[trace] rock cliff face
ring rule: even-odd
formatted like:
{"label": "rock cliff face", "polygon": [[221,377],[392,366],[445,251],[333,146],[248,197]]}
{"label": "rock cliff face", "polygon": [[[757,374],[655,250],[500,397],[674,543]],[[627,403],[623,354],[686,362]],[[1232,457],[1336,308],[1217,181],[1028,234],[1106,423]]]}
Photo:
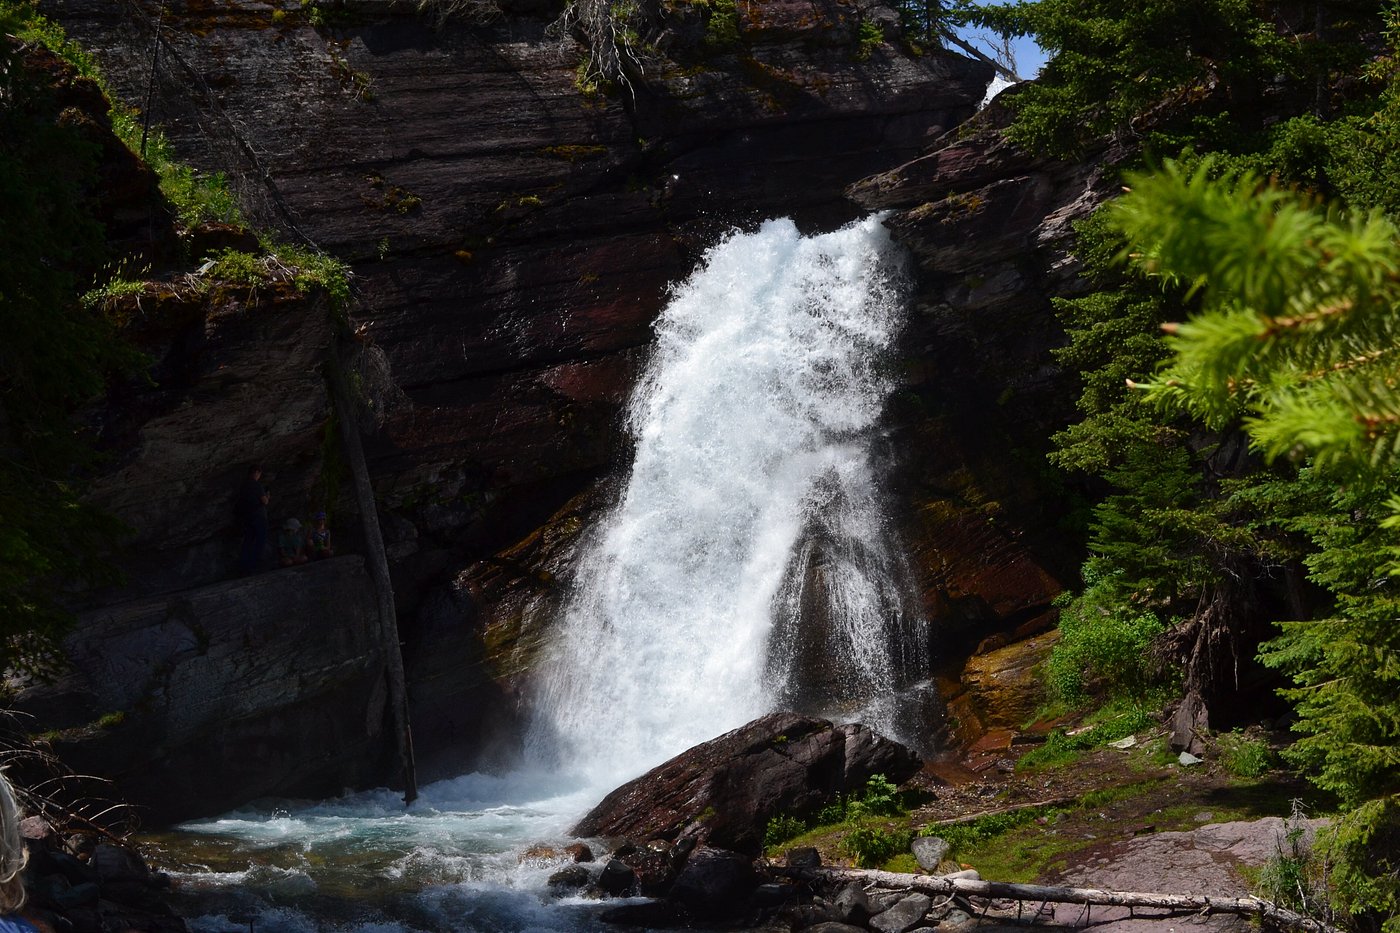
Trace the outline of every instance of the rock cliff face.
{"label": "rock cliff face", "polygon": [[1044,460],[1051,432],[1071,420],[1079,389],[1056,367],[1049,351],[1064,341],[1050,298],[1076,294],[1084,288],[1073,251],[1074,225],[1116,191],[1117,165],[1127,154],[1117,149],[1096,149],[1074,164],[1035,157],[1016,148],[999,133],[1009,116],[999,100],[957,131],[935,140],[921,157],[853,185],[849,195],[866,209],[892,211],[886,223],[915,256],[918,288],[906,340],[910,381],[894,412],[899,448],[909,453],[907,532],[924,575],[925,603],[956,651],[969,649],[993,629],[1008,634],[1033,632],[1052,621],[1049,602],[1077,567],[1077,555],[1064,546],[1054,524],[1068,506]]}
{"label": "rock cliff face", "polygon": [[[887,8],[834,0],[738,4],[735,36],[712,42],[701,11],[680,4],[635,88],[604,94],[580,84],[574,50],[542,38],[557,9],[511,7],[492,25],[434,24],[403,3],[333,4],[317,25],[300,3],[206,0],[167,3],[156,45],[157,3],[45,0],[40,6],[94,52],[123,97],[141,103],[156,62],[152,110],[182,155],[203,170],[230,174],[252,219],[354,261],[358,301],[351,324],[366,347],[364,371],[379,428],[365,443],[393,568],[414,691],[420,753],[438,748],[479,755],[492,711],[509,712],[510,691],[538,635],[521,631],[524,604],[552,598],[556,578],[542,559],[562,560],[620,447],[616,418],[668,283],[685,274],[700,250],[733,225],[786,213],[811,226],[834,224],[858,212],[842,195],[846,184],[917,156],[927,138],[969,117],[991,73],[983,66],[946,53],[910,54]],[[112,404],[101,416],[119,461],[95,497],[137,528],[125,560],[129,584],[108,601],[152,596],[226,579],[234,552],[229,501],[243,463],[258,458],[272,474],[273,518],[304,514],[327,490],[328,405],[321,371],[330,337],[326,317],[265,301],[260,307],[192,310],[184,330],[155,337],[170,379]],[[353,503],[331,502],[336,527],[352,527]],[[860,43],[861,22],[883,29],[888,41]]]}
{"label": "rock cliff face", "polygon": [[[1104,183],[1097,169],[1042,163],[1007,148],[992,131],[949,133],[973,114],[990,69],[939,50],[916,55],[900,40],[892,11],[860,0],[740,0],[736,35],[716,40],[700,7],[678,4],[634,88],[604,94],[579,81],[576,51],[543,38],[553,5],[509,5],[493,24],[433,23],[402,2],[329,3],[315,24],[300,3],[247,0],[41,0],[40,6],[94,52],[128,102],[142,102],[156,61],[152,114],[197,168],[231,175],[253,220],[353,261],[358,298],[349,323],[362,343],[356,379],[375,421],[365,443],[395,583],[419,750],[446,771],[481,761],[508,728],[516,690],[590,514],[610,497],[606,471],[624,450],[617,417],[667,289],[726,228],[783,213],[810,227],[833,225],[867,209],[897,209],[888,223],[918,258],[919,302],[906,344],[907,386],[894,407],[907,532],[930,616],[969,643],[990,628],[1042,624],[1058,584],[1052,527],[1033,474],[1045,428],[1065,416],[1066,402],[1045,351],[1059,339],[1044,293],[1072,279],[1068,221],[1085,213]],[[333,330],[327,316],[271,295],[263,303],[202,304],[182,330],[154,335],[166,373],[153,388],[114,398],[101,416],[118,459],[96,496],[138,531],[125,560],[130,582],[107,603],[186,604],[205,586],[211,613],[239,586],[280,593],[282,573],[226,585],[234,550],[230,502],[241,464],[257,458],[272,472],[274,522],[326,502],[352,551],[355,504],[337,493],[323,371]],[[384,780],[388,757],[365,756],[358,738],[340,748],[312,739],[313,758],[357,763],[343,780]],[[265,792],[309,792],[322,779],[287,761]],[[286,577],[336,599],[346,580],[320,572]],[[251,717],[273,742],[311,733]]]}
{"label": "rock cliff face", "polygon": [[351,555],[175,594],[126,601],[84,616],[69,649],[74,670],[56,682],[27,692],[22,707],[44,725],[56,752],[78,772],[108,776],[150,823],[224,810],[263,795],[326,797],[383,777],[390,766],[392,747],[384,738],[388,698],[381,641],[368,577],[360,558]]}
{"label": "rock cliff face", "polygon": [[[368,451],[378,493],[422,552],[445,547],[484,556],[518,540],[610,463],[617,450],[615,415],[667,284],[687,272],[698,250],[731,225],[781,213],[824,224],[854,215],[843,186],[916,155],[929,130],[952,126],[969,115],[990,74],[980,65],[941,52],[914,57],[884,43],[857,62],[856,21],[889,18],[888,10],[825,1],[740,4],[735,48],[681,61],[661,57],[648,84],[612,96],[580,91],[573,53],[541,39],[546,17],[511,15],[492,27],[443,27],[389,4],[359,3],[338,15],[345,24],[314,28],[296,3],[179,1],[167,4],[154,110],[183,154],[201,168],[222,170],[239,180],[253,217],[356,263],[360,304],[355,323],[384,353],[403,400]],[[98,55],[129,100],[141,100],[150,71],[156,3],[54,0],[43,5]]]}

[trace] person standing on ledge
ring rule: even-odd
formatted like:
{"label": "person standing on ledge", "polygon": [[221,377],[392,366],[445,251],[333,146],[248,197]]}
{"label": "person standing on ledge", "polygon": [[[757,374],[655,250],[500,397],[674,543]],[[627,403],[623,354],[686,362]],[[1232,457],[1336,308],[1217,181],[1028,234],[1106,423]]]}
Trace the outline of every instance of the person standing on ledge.
{"label": "person standing on ledge", "polygon": [[262,468],[257,463],[248,467],[247,476],[239,491],[236,505],[243,536],[239,560],[239,571],[245,575],[255,573],[259,568],[268,537],[268,525],[267,506],[270,497],[267,489],[261,482]]}

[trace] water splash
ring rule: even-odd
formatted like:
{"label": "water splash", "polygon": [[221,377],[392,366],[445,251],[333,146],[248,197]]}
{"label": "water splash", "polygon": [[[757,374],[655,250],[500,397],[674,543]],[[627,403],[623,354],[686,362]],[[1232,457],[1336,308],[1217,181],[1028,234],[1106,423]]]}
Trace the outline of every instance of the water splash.
{"label": "water splash", "polygon": [[582,770],[591,784],[608,786],[784,703],[831,710],[868,705],[873,698],[925,673],[923,620],[906,605],[907,578],[881,514],[873,456],[880,417],[893,383],[884,365],[901,323],[906,288],[902,264],[879,220],[873,217],[826,235],[803,238],[789,220],[770,221],[753,234],[735,234],[708,252],[699,271],[679,288],[657,324],[657,348],[628,409],[636,456],[620,502],[588,546],[542,682],[530,742],[533,751]]}
{"label": "water splash", "polygon": [[880,506],[881,415],[892,381],[883,364],[901,323],[904,287],[901,265],[877,219],[823,236],[803,239],[789,221],[770,222],[755,234],[735,235],[709,252],[700,271],[679,288],[658,325],[658,347],[628,411],[637,454],[620,503],[598,529],[582,562],[535,721],[532,742],[562,765],[501,776],[468,775],[430,785],[407,811],[387,789],[334,800],[245,810],[187,824],[180,833],[148,840],[200,933],[240,928],[252,919],[266,933],[411,933],[600,931],[602,904],[550,891],[549,876],[569,862],[565,855],[524,860],[519,854],[534,841],[560,840],[579,814],[613,786],[682,750],[781,705],[869,722],[897,735],[894,716],[913,708],[899,688],[926,676],[927,632],[906,601],[913,587]]}

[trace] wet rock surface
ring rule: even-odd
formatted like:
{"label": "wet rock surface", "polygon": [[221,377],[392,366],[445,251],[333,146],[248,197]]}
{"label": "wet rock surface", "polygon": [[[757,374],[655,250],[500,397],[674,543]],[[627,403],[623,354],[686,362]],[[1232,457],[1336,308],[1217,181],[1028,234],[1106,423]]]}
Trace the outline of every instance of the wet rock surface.
{"label": "wet rock surface", "polygon": [[1051,305],[1052,297],[1072,296],[1085,288],[1074,252],[1074,224],[1117,191],[1116,166],[1126,153],[1097,149],[1073,164],[1024,153],[999,133],[1010,117],[1003,103],[995,102],[963,126],[932,141],[921,157],[853,185],[850,196],[864,207],[893,211],[886,223],[896,240],[911,249],[915,271],[914,307],[904,339],[909,381],[891,410],[899,450],[906,452],[903,521],[929,617],[938,619],[948,654],[967,654],[991,632],[1006,632],[1051,615],[1051,602],[1064,580],[1075,579],[1056,523],[1062,496],[1044,484],[1040,470],[1052,432],[1072,419],[1076,392],[1049,353],[1066,339]]}
{"label": "wet rock surface", "polygon": [[186,922],[174,915],[166,900],[172,882],[168,876],[152,871],[136,850],[89,833],[59,834],[40,817],[26,818],[21,831],[29,859],[24,877],[29,899],[24,912],[69,933],[105,933],[112,930],[139,930],[148,933],[185,933]]}
{"label": "wet rock surface", "polygon": [[861,788],[871,775],[878,773],[895,782],[902,781],[918,769],[918,759],[908,749],[859,725],[834,726],[829,722],[787,713],[774,713],[681,754],[611,793],[572,829],[574,835],[694,841],[751,855],[759,852],[767,820],[783,812],[800,816],[814,811],[834,796]]}
{"label": "wet rock surface", "polygon": [[[698,849],[689,856],[667,894],[669,899],[685,908],[693,915],[706,916],[722,916],[737,913],[759,886],[760,877],[754,869],[750,858],[735,852],[708,847]],[[767,897],[774,900],[774,892],[768,892]],[[781,892],[775,901],[782,904]]]}

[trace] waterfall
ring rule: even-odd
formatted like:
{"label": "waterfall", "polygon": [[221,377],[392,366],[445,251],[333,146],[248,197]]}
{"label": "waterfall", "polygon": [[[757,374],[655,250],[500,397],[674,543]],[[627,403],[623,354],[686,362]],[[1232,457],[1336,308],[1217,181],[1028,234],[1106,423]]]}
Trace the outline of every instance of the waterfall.
{"label": "waterfall", "polygon": [[823,235],[804,238],[788,220],[770,221],[755,233],[733,235],[708,251],[698,271],[677,288],[656,326],[657,346],[627,410],[636,455],[619,501],[589,539],[538,685],[529,743],[536,753],[583,772],[598,787],[629,778],[677,753],[782,705],[847,718],[878,716],[880,698],[927,672],[927,638],[922,617],[910,606],[907,570],[881,508],[879,490],[879,419],[892,386],[887,357],[902,321],[906,290],[902,261],[877,217]]}

